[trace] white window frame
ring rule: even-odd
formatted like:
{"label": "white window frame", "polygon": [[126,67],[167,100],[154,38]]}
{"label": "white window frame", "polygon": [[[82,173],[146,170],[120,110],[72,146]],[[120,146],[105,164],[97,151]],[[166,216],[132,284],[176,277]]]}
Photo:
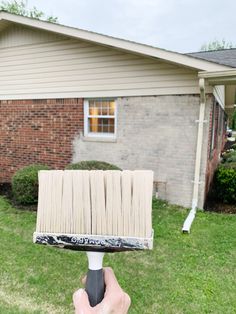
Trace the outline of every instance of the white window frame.
{"label": "white window frame", "polygon": [[[117,130],[117,103],[115,99],[113,98],[101,98],[97,99],[84,99],[84,135],[85,137],[100,138],[107,138],[114,139],[116,138]],[[115,103],[115,109],[114,116],[105,115],[91,116],[89,114],[89,102],[90,100],[99,101],[114,101]],[[90,117],[105,118],[110,118],[114,119],[114,133],[110,133],[94,132],[89,132],[89,127],[88,120]]]}

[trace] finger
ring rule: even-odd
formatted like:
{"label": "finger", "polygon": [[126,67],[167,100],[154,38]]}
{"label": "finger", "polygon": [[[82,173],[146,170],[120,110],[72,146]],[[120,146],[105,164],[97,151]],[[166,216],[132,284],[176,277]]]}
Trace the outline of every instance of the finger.
{"label": "finger", "polygon": [[126,293],[124,293],[124,313],[128,313],[128,310],[131,304],[131,300],[130,296]]}
{"label": "finger", "polygon": [[81,279],[82,284],[85,285],[86,284],[87,276],[86,274],[85,277],[84,275]]}
{"label": "finger", "polygon": [[112,268],[108,267],[105,267],[104,270],[104,279],[106,287],[106,289],[117,288],[117,287],[121,288],[120,287],[113,271]]}
{"label": "finger", "polygon": [[88,296],[84,289],[78,289],[73,295],[73,300],[74,306],[76,310],[76,313],[80,313],[79,310],[86,310],[91,308],[89,302]]}

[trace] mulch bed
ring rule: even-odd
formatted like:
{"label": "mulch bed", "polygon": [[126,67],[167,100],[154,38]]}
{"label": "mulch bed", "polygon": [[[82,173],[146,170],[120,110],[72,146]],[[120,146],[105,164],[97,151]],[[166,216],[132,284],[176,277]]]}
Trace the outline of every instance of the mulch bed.
{"label": "mulch bed", "polygon": [[236,145],[236,141],[226,141],[224,148],[224,151],[226,151],[230,149],[235,143]]}
{"label": "mulch bed", "polygon": [[206,210],[212,212],[223,213],[232,214],[236,214],[236,204],[226,204],[218,202],[214,200],[209,200],[206,202],[205,209]]}

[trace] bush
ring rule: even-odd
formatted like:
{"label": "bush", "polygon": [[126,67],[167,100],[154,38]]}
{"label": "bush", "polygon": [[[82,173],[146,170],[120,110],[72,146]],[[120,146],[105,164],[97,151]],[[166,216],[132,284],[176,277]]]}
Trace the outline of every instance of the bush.
{"label": "bush", "polygon": [[236,144],[234,144],[230,147],[235,150],[236,150]]}
{"label": "bush", "polygon": [[229,163],[236,162],[236,151],[230,151],[232,152],[225,153],[223,156],[223,162],[225,163]]}
{"label": "bush", "polygon": [[12,188],[13,196],[15,200],[18,204],[27,205],[29,205],[37,203],[38,199],[38,171],[41,170],[49,170],[49,167],[45,165],[36,164],[34,165],[27,166],[18,170],[14,175],[12,179]]}
{"label": "bush", "polygon": [[71,164],[69,164],[66,168],[66,169],[73,170],[121,170],[120,168],[112,164],[107,163],[107,162],[91,160],[92,161],[82,161],[77,163]]}
{"label": "bush", "polygon": [[236,161],[231,161],[233,162],[228,162],[223,164],[223,165],[225,168],[229,168],[236,169]]}
{"label": "bush", "polygon": [[230,159],[231,153],[229,150],[228,152],[224,152],[222,155],[222,163],[225,163],[226,162],[229,157]]}
{"label": "bush", "polygon": [[221,164],[217,169],[215,173],[214,180],[214,193],[216,198],[221,201],[225,203],[235,204],[236,202],[236,162],[230,162],[232,163]]}

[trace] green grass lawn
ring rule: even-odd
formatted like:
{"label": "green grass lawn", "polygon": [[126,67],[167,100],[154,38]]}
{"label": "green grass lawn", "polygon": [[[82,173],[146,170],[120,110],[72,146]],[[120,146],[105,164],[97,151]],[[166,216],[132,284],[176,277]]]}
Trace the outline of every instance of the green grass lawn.
{"label": "green grass lawn", "polygon": [[[133,252],[106,254],[105,263],[113,268],[121,285],[131,297],[132,301],[131,313],[161,313],[165,314],[176,313],[212,313],[217,314],[236,313],[236,216],[210,213],[198,213],[190,235],[182,235],[181,229],[187,210],[176,206],[172,206],[160,201],[155,201],[153,208],[155,236],[154,250],[147,252]],[[85,253],[59,249],[32,244],[32,235],[35,227],[36,213],[17,210],[11,207],[5,199],[0,196],[0,313],[6,314],[21,313],[73,313],[72,296],[73,292],[81,286],[80,278],[86,272],[87,264]]]}

